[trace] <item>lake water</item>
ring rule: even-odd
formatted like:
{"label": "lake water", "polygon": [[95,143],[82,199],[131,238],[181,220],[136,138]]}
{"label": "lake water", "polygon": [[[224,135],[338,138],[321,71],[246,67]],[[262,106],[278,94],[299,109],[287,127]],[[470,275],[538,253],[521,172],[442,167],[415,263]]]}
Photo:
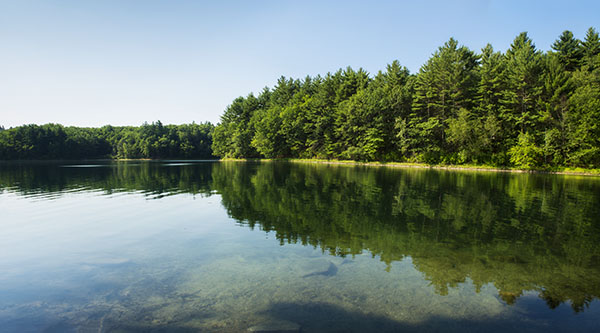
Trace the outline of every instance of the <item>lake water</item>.
{"label": "lake water", "polygon": [[64,332],[209,331],[242,332],[254,328],[300,327],[303,332],[457,331],[494,332],[600,331],[600,178],[565,176],[281,163],[155,161],[143,162],[0,163],[0,332]]}

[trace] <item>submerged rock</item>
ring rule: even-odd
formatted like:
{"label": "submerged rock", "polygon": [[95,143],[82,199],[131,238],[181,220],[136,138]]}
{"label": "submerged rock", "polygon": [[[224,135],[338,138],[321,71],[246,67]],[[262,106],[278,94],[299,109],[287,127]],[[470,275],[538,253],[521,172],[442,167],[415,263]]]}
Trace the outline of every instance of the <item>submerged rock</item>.
{"label": "submerged rock", "polygon": [[314,276],[334,276],[338,270],[337,266],[333,263],[327,260],[321,259],[317,260],[314,260],[304,265],[303,270],[304,273],[303,278]]}
{"label": "submerged rock", "polygon": [[273,320],[275,321],[270,321],[257,325],[248,328],[248,332],[265,333],[293,333],[300,332],[300,325],[289,321],[279,320]]}
{"label": "submerged rock", "polygon": [[344,258],[344,259],[341,263],[340,265],[350,264],[354,263],[354,261],[347,258]]}

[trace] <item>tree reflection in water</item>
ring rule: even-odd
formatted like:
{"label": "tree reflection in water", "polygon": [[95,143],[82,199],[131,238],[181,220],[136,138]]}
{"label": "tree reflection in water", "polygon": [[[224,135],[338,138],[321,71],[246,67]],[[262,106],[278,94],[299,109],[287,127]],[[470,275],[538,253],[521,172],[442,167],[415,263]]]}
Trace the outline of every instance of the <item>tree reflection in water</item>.
{"label": "tree reflection in water", "polygon": [[595,178],[549,175],[446,171],[289,163],[281,162],[253,163],[229,162],[177,164],[155,162],[106,162],[86,167],[76,163],[36,164],[0,164],[0,191],[9,191],[24,195],[57,195],[78,189],[97,190],[110,194],[119,191],[141,191],[153,199],[180,193],[203,195],[220,194],[228,214],[242,225],[266,231],[274,231],[281,244],[298,243],[315,247],[336,256],[351,256],[367,251],[387,264],[388,269],[396,262],[408,257],[441,296],[469,279],[478,291],[486,284],[493,284],[498,290],[498,296],[508,304],[514,304],[524,292],[535,291],[553,309],[566,301],[576,312],[583,311],[600,293],[600,181]]}

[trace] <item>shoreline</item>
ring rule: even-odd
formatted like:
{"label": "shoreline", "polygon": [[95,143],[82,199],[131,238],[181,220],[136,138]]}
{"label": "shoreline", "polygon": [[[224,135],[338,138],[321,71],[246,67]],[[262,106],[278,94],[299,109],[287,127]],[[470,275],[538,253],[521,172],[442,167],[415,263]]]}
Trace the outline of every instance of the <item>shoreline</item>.
{"label": "shoreline", "polygon": [[113,162],[144,161],[148,162],[157,161],[220,162],[284,162],[335,165],[360,166],[402,168],[427,169],[431,169],[457,171],[482,171],[502,173],[514,173],[547,174],[596,177],[600,177],[600,169],[591,169],[577,168],[573,169],[567,168],[563,170],[554,170],[534,169],[528,170],[512,168],[505,168],[482,165],[432,165],[423,163],[405,162],[363,162],[350,160],[304,159],[292,159],[284,158],[280,159],[252,158],[245,159],[241,158],[205,159],[151,159],[147,158],[131,159],[120,159],[102,158],[100,159],[77,159],[73,160],[67,159],[63,160],[59,159],[39,160],[0,160],[0,164],[11,163],[46,163],[83,162]]}
{"label": "shoreline", "polygon": [[580,169],[583,171],[568,170],[557,170],[557,171],[538,169],[527,170],[521,169],[503,168],[481,165],[431,165],[423,163],[397,162],[364,162],[349,160],[335,160],[313,159],[244,159],[226,158],[218,160],[225,162],[229,161],[238,162],[277,162],[282,161],[294,163],[306,163],[336,165],[363,166],[401,168],[432,169],[458,171],[484,171],[502,173],[518,173],[541,174],[567,175],[578,176],[600,177],[600,169]]}

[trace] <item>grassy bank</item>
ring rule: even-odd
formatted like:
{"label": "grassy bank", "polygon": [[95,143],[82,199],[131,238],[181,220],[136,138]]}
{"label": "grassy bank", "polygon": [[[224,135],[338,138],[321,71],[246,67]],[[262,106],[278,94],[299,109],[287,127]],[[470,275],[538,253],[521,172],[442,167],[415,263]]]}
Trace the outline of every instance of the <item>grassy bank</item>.
{"label": "grassy bank", "polygon": [[263,162],[284,161],[296,163],[315,163],[322,164],[345,165],[376,166],[383,167],[406,168],[423,168],[447,170],[463,170],[480,171],[499,172],[522,173],[539,173],[569,175],[594,176],[600,176],[600,169],[566,168],[553,168],[545,169],[541,168],[528,170],[506,167],[501,167],[485,165],[472,165],[468,164],[462,165],[433,165],[422,163],[400,162],[365,162],[349,160],[305,159],[243,159],[225,158],[220,161],[254,161]]}

